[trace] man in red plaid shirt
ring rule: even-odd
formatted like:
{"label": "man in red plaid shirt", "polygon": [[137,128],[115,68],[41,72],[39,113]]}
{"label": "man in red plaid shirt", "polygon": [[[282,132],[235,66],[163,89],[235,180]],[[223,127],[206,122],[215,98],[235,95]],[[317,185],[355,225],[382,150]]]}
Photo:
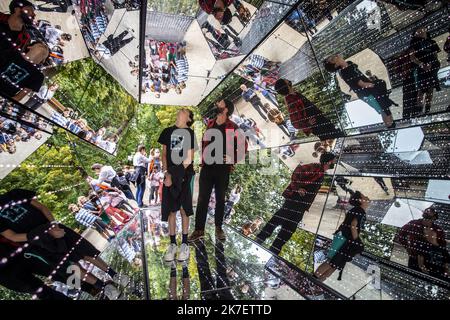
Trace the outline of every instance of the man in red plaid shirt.
{"label": "man in red plaid shirt", "polygon": [[195,230],[189,237],[189,242],[194,242],[204,237],[204,231],[207,217],[208,205],[211,193],[214,187],[216,199],[215,215],[216,239],[223,241],[226,237],[222,228],[225,205],[225,198],[228,187],[230,176],[235,164],[244,159],[248,144],[243,131],[232,121],[228,118],[234,113],[234,104],[230,101],[225,99],[216,103],[217,115],[214,119],[209,120],[207,124],[207,129],[202,139],[202,157],[199,181],[199,193],[196,212]]}
{"label": "man in red plaid shirt", "polygon": [[275,91],[285,97],[285,103],[287,107],[292,125],[297,129],[303,131],[308,136],[311,134],[315,135],[322,141],[333,139],[343,136],[342,130],[336,128],[333,122],[324,115],[317,106],[316,106],[304,96],[294,90],[291,81],[284,79],[279,79],[275,84]]}
{"label": "man in red plaid shirt", "polygon": [[267,223],[255,239],[257,243],[262,244],[267,238],[271,236],[277,226],[282,226],[278,234],[270,249],[274,254],[278,255],[284,245],[291,237],[297,228],[298,224],[302,219],[305,211],[308,211],[314,200],[320,188],[324,178],[325,171],[334,168],[335,160],[336,156],[332,153],[326,152],[320,158],[320,163],[315,163],[297,166],[292,175],[290,183],[283,193],[285,200],[283,205]]}
{"label": "man in red plaid shirt", "polygon": [[236,1],[234,0],[199,0],[199,5],[203,11],[209,14],[213,14],[214,16],[221,24],[226,25],[230,23],[232,18],[232,13],[228,7]]}

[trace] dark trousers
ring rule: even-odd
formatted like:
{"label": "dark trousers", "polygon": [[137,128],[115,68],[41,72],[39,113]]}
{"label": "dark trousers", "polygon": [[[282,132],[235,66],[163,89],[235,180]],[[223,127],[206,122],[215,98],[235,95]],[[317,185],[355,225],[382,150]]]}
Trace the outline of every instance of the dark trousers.
{"label": "dark trousers", "polygon": [[265,107],[263,106],[262,101],[258,98],[260,97],[255,97],[251,98],[250,102],[252,105],[260,115],[265,121],[268,119],[267,116],[267,111]]}
{"label": "dark trousers", "polygon": [[122,48],[126,45],[133,40],[133,37],[126,39],[124,39],[125,37],[128,33],[129,32],[125,30],[120,34],[116,37],[114,39],[113,35],[108,36],[107,40],[103,42],[103,45],[110,50],[111,55],[115,54]]}
{"label": "dark trousers", "polygon": [[195,226],[195,230],[204,230],[207,217],[208,205],[213,187],[215,190],[216,202],[215,213],[215,226],[221,227],[223,223],[225,204],[225,198],[229,183],[229,165],[221,165],[211,166],[205,165],[200,172],[199,185],[199,193],[196,213]]}
{"label": "dark trousers", "polygon": [[207,251],[204,242],[202,241],[196,244],[195,250],[200,284],[201,294],[203,300],[234,300],[234,298],[230,286],[230,282],[226,273],[227,267],[224,252],[223,244],[219,242],[215,245],[216,275],[216,281],[214,281],[210,268]]}
{"label": "dark trousers", "polygon": [[286,134],[289,138],[290,134],[290,133],[286,125],[286,123],[284,120],[283,123],[279,124],[278,123],[278,127],[284,132],[282,133]]}
{"label": "dark trousers", "polygon": [[36,110],[40,107],[45,103],[45,100],[39,98],[35,93],[32,97],[25,102],[25,106],[26,106],[32,109],[32,110]]}
{"label": "dark trousers", "polygon": [[137,184],[136,196],[136,200],[139,207],[143,207],[143,197],[145,192],[146,184],[145,178],[143,178],[141,182],[142,183]]}
{"label": "dark trousers", "polygon": [[133,193],[132,193],[131,189],[122,189],[123,192],[127,198],[131,200],[135,200]]}
{"label": "dark trousers", "polygon": [[267,223],[256,237],[258,243],[263,243],[267,238],[271,236],[277,226],[281,226],[281,229],[278,234],[270,249],[273,253],[278,255],[284,245],[291,237],[296,230],[299,223],[303,217],[305,209],[303,205],[298,201],[286,199],[283,205]]}
{"label": "dark trousers", "polygon": [[158,194],[159,186],[151,186],[150,191],[150,199],[149,199],[150,201],[155,200],[155,203],[158,202]]}

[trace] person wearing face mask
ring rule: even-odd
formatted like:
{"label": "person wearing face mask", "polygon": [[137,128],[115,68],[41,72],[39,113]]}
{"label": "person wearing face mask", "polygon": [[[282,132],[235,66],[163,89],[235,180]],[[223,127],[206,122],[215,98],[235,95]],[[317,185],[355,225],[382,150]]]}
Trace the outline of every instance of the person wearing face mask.
{"label": "person wearing face mask", "polygon": [[275,91],[285,97],[285,103],[288,110],[291,123],[297,130],[302,130],[308,137],[311,133],[316,136],[322,141],[334,139],[343,135],[342,131],[336,128],[332,121],[325,116],[320,110],[320,109],[311,102],[304,96],[298,92],[295,91],[291,81],[284,79],[278,79],[275,84]]}
{"label": "person wearing face mask", "polygon": [[278,256],[282,248],[291,237],[296,230],[298,225],[302,219],[305,211],[309,210],[323,182],[325,170],[334,169],[336,155],[328,152],[321,155],[320,159],[320,163],[315,163],[303,165],[299,164],[292,174],[290,183],[283,193],[285,201],[282,206],[267,223],[256,237],[256,242],[262,244],[265,240],[271,236],[277,226],[281,226],[281,229],[269,250]]}
{"label": "person wearing face mask", "polygon": [[328,260],[320,265],[314,273],[314,277],[319,279],[321,281],[325,281],[336,269],[343,270],[346,263],[352,260],[354,256],[364,251],[364,245],[360,238],[361,231],[364,227],[366,216],[366,211],[370,204],[370,199],[357,190],[350,198],[349,202],[353,207],[346,214],[343,222],[337,230],[330,249],[328,253]]}
{"label": "person wearing face mask", "polygon": [[182,109],[178,112],[175,125],[164,129],[157,141],[163,146],[162,156],[162,160],[164,172],[164,181],[161,211],[162,221],[168,222],[169,228],[170,244],[164,257],[165,262],[174,261],[177,253],[176,228],[176,212],[180,211],[182,222],[182,243],[178,253],[177,261],[182,262],[188,260],[189,256],[188,236],[189,218],[193,214],[192,199],[191,180],[195,174],[193,165],[194,153],[198,148],[194,132],[191,128],[194,116],[193,112],[187,109]]}
{"label": "person wearing face mask", "polygon": [[215,231],[216,239],[222,241],[227,238],[222,228],[225,206],[225,198],[228,187],[231,172],[235,164],[244,159],[248,144],[243,132],[230,118],[234,111],[234,105],[230,100],[222,99],[216,103],[216,117],[208,121],[207,125],[207,129],[202,139],[202,167],[199,179],[199,193],[196,212],[195,230],[189,237],[189,242],[194,242],[205,237],[204,231],[207,218],[208,205],[211,193],[214,187],[216,196],[215,221]]}

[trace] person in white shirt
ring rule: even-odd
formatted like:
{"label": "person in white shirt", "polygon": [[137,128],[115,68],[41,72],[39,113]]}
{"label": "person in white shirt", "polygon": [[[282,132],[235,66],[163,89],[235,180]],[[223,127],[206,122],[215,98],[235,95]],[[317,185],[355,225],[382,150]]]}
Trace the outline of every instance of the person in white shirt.
{"label": "person in white shirt", "polygon": [[225,205],[225,206],[224,220],[228,223],[231,217],[231,211],[234,205],[235,205],[239,202],[242,190],[242,188],[238,185],[236,185],[236,186],[231,192]]}
{"label": "person in white shirt", "polygon": [[71,41],[72,38],[71,35],[62,31],[59,26],[48,26],[45,31],[45,37],[46,41],[50,48],[51,48],[58,45],[63,46],[64,46],[64,42],[62,41]]}
{"label": "person in white shirt", "polygon": [[59,87],[57,83],[53,83],[48,86],[44,85],[40,88],[39,92],[33,94],[28,100],[25,104],[25,105],[33,110],[36,110],[49,100],[53,98],[54,95]]}
{"label": "person in white shirt", "polygon": [[146,181],[147,165],[151,162],[151,158],[147,158],[146,149],[144,145],[139,145],[136,153],[133,158],[133,165],[135,169],[137,191],[136,189],[136,200],[140,209],[144,206],[143,202],[143,198],[145,191],[146,185]]}
{"label": "person in white shirt", "polygon": [[97,164],[92,165],[91,169],[97,173],[95,174],[99,174],[97,179],[92,179],[91,181],[91,185],[100,185],[104,183],[110,184],[111,186],[116,187],[118,183],[117,184],[116,171],[110,166],[105,166],[101,164],[95,163]]}

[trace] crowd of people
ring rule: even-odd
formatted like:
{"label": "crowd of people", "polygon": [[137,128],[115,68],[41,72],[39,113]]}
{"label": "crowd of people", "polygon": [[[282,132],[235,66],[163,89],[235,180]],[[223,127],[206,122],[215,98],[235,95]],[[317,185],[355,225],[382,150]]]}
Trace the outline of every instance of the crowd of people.
{"label": "crowd of people", "polygon": [[33,139],[40,140],[43,138],[42,133],[37,129],[18,122],[4,117],[0,115],[0,153],[5,152],[12,154],[16,153],[19,143],[24,143],[32,141]]}
{"label": "crowd of people", "polygon": [[156,98],[160,97],[161,93],[167,93],[173,89],[179,95],[186,87],[186,83],[188,79],[189,65],[186,53],[186,42],[168,42],[158,41],[151,39],[146,39],[146,64],[143,73],[143,93],[152,92]]}

